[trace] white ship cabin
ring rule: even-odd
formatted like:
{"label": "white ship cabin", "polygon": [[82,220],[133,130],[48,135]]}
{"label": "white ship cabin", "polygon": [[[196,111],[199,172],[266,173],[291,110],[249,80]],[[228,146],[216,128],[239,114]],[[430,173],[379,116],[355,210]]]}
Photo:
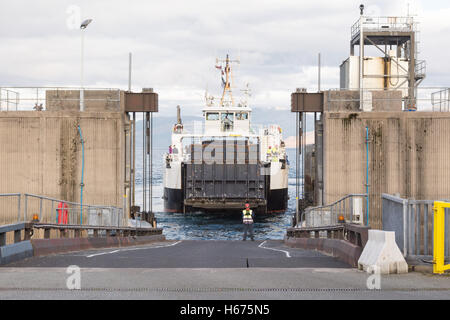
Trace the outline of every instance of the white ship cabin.
{"label": "white ship cabin", "polygon": [[227,107],[211,108],[211,107],[203,110],[204,118],[204,135],[221,136],[240,135],[244,136],[251,135],[250,120],[251,122],[251,109],[247,107]]}

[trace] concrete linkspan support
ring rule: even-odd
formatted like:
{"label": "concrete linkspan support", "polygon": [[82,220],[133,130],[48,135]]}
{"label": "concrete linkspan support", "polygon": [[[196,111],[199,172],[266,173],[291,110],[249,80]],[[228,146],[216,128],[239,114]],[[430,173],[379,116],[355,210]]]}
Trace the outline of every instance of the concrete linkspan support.
{"label": "concrete linkspan support", "polygon": [[408,266],[402,254],[395,241],[395,232],[390,232],[378,230],[369,230],[369,236],[368,241],[358,261],[358,269],[363,270],[369,273],[386,274],[399,273],[397,274],[408,273]]}

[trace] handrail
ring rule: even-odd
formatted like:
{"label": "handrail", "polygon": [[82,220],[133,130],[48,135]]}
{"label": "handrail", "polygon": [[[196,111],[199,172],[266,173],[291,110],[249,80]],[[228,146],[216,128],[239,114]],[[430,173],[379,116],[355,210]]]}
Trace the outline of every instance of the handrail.
{"label": "handrail", "polygon": [[[56,103],[65,102],[71,105],[75,104],[82,99],[75,94],[76,91],[93,93],[93,96],[88,96],[82,97],[83,101],[88,101],[94,104],[99,102],[112,103],[118,108],[120,107],[121,97],[121,90],[117,88],[85,88],[72,86],[53,87],[49,86],[37,87],[9,87],[5,86],[0,88],[0,111],[39,111],[46,110]],[[100,96],[96,95],[97,92],[105,93]]]}
{"label": "handrail", "polygon": [[[24,222],[0,226],[0,247],[7,246],[7,233],[14,232],[13,245],[23,241],[27,241],[32,239],[34,229],[44,229],[44,239],[50,239],[50,231],[55,230],[59,232],[55,235],[57,238],[78,237],[83,237],[81,231],[92,231],[92,234],[87,234],[87,236],[96,238],[103,235],[107,237],[116,236],[145,236],[162,235],[163,229],[159,228],[151,227],[138,228],[134,227],[95,226],[77,225],[69,225],[47,224]],[[24,231],[24,235],[22,237],[22,231]],[[71,233],[67,231],[75,231]]]}
{"label": "handrail", "polygon": [[[57,202],[61,202],[72,205],[81,205],[80,203],[67,201],[49,197],[45,196],[35,195],[36,194],[25,193],[24,196],[27,197],[39,198],[40,199],[52,201]],[[92,205],[83,205],[83,207],[100,208],[98,209],[109,208],[116,208],[118,207],[110,206]]]}
{"label": "handrail", "polygon": [[307,208],[306,210],[308,211],[320,209],[329,207],[333,206],[342,201],[351,197],[365,197],[368,195],[366,194],[350,194],[336,201],[331,204],[326,205],[322,206]]}
{"label": "handrail", "polygon": [[[107,219],[107,224],[122,225],[127,225],[122,208],[114,206],[98,205],[92,205],[58,199],[46,196],[37,195],[29,193],[5,193],[0,195],[0,199],[4,199],[10,197],[17,197],[16,204],[17,202],[17,218],[12,217],[11,214],[7,214],[4,223],[26,222],[31,220],[28,214],[30,207],[30,200],[35,199],[39,204],[31,206],[35,210],[35,214],[39,213],[39,220],[42,220],[44,211],[46,213],[47,223],[49,219],[48,213],[56,215],[56,220],[58,220],[58,214],[63,210],[71,214],[71,216],[75,220],[71,222],[76,222],[78,214],[82,209],[93,210],[97,211],[98,219],[104,221],[98,223],[105,223],[104,219]],[[12,212],[12,207],[10,203],[6,208],[8,211]],[[56,208],[59,203],[64,204],[63,208]],[[23,216],[22,213],[22,200],[23,202]]]}
{"label": "handrail", "polygon": [[345,214],[346,209],[345,204],[345,200],[355,197],[363,197],[367,198],[368,194],[364,193],[365,194],[349,194],[338,200],[330,204],[321,206],[307,208],[303,213],[302,213],[300,221],[298,218],[299,218],[297,215],[297,219],[298,223],[301,223],[306,221],[306,216],[307,214],[312,212],[313,211],[321,211],[324,209],[332,209],[329,214],[332,215],[334,207],[338,205],[340,206],[339,210],[335,210],[335,212],[337,211],[341,213],[342,213],[342,208]]}
{"label": "handrail", "polygon": [[[76,220],[78,215],[76,211],[78,207],[80,211],[85,209],[90,210],[107,210],[110,212],[111,216],[115,218],[117,215],[117,221],[114,221],[114,224],[120,225],[124,223],[121,219],[124,219],[123,214],[122,208],[111,206],[92,205],[82,204],[75,202],[57,199],[45,196],[35,195],[36,194],[24,193],[24,213],[23,220],[28,222],[28,202],[30,198],[38,199],[39,203],[39,220],[41,221],[43,217],[43,201],[51,201],[51,209],[50,211],[52,215],[55,209],[59,214],[63,214],[61,210],[66,211],[70,211],[72,218]],[[75,208],[55,208],[54,204],[60,203],[74,207]],[[99,215],[103,216],[103,213],[99,213]],[[62,222],[67,224],[68,222]]]}
{"label": "handrail", "polygon": [[368,240],[368,231],[370,228],[368,227],[345,223],[347,224],[343,224],[332,226],[313,227],[307,228],[288,228],[286,233],[287,238],[306,238],[304,239],[317,238],[315,239],[322,238],[344,240],[348,241],[352,243],[356,246],[363,247],[365,246]]}
{"label": "handrail", "polygon": [[[395,106],[401,107],[402,110],[408,110],[408,99],[405,95],[408,90],[414,89],[416,92],[414,99],[417,103],[417,112],[446,112],[450,111],[450,88],[446,87],[426,87],[412,88],[405,84],[406,85],[396,88],[364,88],[363,92],[369,96],[363,100],[368,101],[372,101],[373,104],[378,103],[391,103]],[[337,103],[351,103],[358,104],[361,100],[360,94],[361,90],[357,88],[330,88],[325,90],[324,90],[327,103],[328,103],[328,111],[333,111],[329,108],[334,106]],[[419,72],[425,73],[425,63],[417,66]],[[338,93],[342,91],[346,91],[350,94],[342,96]],[[383,92],[383,94],[377,95],[373,95],[377,92]]]}
{"label": "handrail", "polygon": [[[30,232],[31,228],[29,223],[22,222],[22,223],[11,224],[0,226],[0,247],[6,246],[7,244],[7,233],[12,232],[14,232],[14,244],[27,240],[30,240],[32,233]],[[25,230],[24,237],[22,240],[22,233],[21,235],[22,230]]]}
{"label": "handrail", "polygon": [[356,37],[359,33],[362,25],[363,25],[363,30],[367,30],[400,31],[416,31],[417,29],[418,21],[411,17],[397,17],[381,16],[377,17],[363,16],[354,23],[351,28],[351,36],[352,38]]}
{"label": "handrail", "polygon": [[8,193],[4,194],[0,194],[0,198],[13,197],[17,197],[17,219],[18,223],[20,221],[21,209],[21,202],[22,194],[18,193]]}

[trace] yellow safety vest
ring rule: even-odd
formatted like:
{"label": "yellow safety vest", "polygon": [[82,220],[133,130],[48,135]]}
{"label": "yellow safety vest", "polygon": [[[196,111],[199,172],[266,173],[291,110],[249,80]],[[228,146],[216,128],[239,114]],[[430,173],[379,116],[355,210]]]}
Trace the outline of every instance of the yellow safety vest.
{"label": "yellow safety vest", "polygon": [[252,224],[253,222],[252,214],[253,212],[252,210],[246,211],[248,210],[243,210],[243,223],[246,224]]}

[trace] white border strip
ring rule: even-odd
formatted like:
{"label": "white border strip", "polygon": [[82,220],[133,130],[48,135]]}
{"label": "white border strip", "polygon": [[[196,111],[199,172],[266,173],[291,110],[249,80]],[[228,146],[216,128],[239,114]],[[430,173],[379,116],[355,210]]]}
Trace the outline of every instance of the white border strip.
{"label": "white border strip", "polygon": [[108,252],[104,252],[95,254],[92,254],[85,257],[87,258],[91,258],[97,256],[103,255],[112,254],[119,252],[126,251],[133,251],[140,250],[153,249],[170,247],[174,246],[182,242],[183,241],[178,241],[176,242],[168,245],[160,246],[142,247],[138,248],[120,249]]}
{"label": "white border strip", "polygon": [[258,246],[258,247],[262,249],[266,249],[276,251],[285,253],[287,258],[291,258],[290,253],[288,251],[279,249],[265,247],[263,246],[267,241],[267,240],[265,241]]}

